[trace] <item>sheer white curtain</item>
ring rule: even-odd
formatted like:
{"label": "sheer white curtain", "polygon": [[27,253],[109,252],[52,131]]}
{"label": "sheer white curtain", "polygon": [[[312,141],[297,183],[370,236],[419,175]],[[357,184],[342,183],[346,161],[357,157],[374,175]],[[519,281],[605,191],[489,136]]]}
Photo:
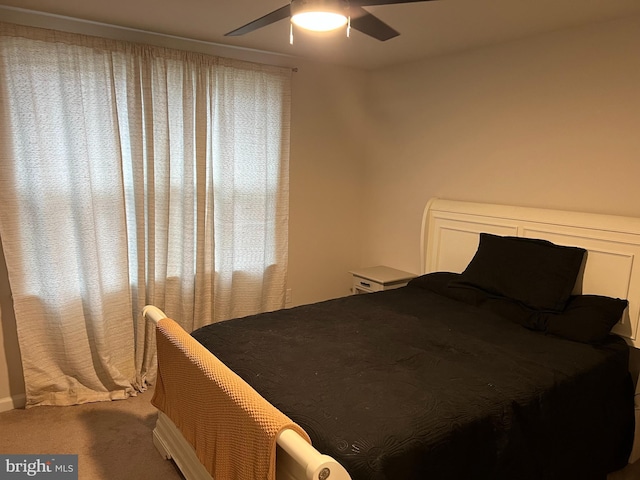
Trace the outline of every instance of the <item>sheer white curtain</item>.
{"label": "sheer white curtain", "polygon": [[139,310],[147,303],[158,305],[190,331],[209,322],[283,307],[287,259],[290,70],[239,62],[204,55],[0,23],[0,233],[9,273],[26,384],[27,405],[70,404],[127,397],[144,388],[155,376],[154,330],[144,323]]}

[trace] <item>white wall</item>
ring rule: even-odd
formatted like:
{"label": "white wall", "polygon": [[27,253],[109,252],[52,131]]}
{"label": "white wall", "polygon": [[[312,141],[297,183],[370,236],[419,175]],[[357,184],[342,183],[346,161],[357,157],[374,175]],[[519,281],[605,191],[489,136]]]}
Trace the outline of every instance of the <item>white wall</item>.
{"label": "white wall", "polygon": [[301,64],[294,76],[292,97],[292,126],[290,168],[289,272],[288,281],[294,306],[350,294],[351,280],[348,271],[359,266],[362,237],[362,201],[365,134],[368,130],[368,119],[364,118],[364,72],[318,64]]}
{"label": "white wall", "polygon": [[371,138],[365,193],[372,203],[366,211],[364,263],[382,263],[419,273],[419,234],[421,214],[426,201],[433,196],[464,200],[640,216],[640,56],[640,16],[627,19],[557,32],[467,52],[430,59],[373,73],[370,86],[371,116],[378,122]]}

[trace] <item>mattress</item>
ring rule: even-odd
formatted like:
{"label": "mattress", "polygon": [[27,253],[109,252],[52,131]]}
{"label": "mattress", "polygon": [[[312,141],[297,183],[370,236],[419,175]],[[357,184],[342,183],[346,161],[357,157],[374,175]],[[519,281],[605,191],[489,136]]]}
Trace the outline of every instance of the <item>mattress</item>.
{"label": "mattress", "polygon": [[283,413],[305,429],[317,449],[337,459],[355,480],[467,479],[518,480],[564,479],[604,479],[607,473],[625,466],[630,451],[634,428],[632,383],[628,371],[628,348],[623,340],[613,334],[597,347],[529,330],[492,312],[411,285],[395,290],[349,297],[217,323],[195,331],[192,335]]}

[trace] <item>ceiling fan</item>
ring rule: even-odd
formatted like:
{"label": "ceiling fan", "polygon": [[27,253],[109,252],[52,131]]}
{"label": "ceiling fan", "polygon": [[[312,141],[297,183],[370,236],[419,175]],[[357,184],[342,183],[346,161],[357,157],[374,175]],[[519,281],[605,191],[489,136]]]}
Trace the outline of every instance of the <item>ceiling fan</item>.
{"label": "ceiling fan", "polygon": [[227,36],[237,36],[246,34],[276,22],[290,17],[292,23],[307,29],[318,31],[328,31],[347,25],[347,35],[349,35],[349,29],[352,28],[381,41],[385,41],[400,35],[397,31],[361,7],[430,1],[434,0],[291,0],[290,4],[284,6],[224,35]]}

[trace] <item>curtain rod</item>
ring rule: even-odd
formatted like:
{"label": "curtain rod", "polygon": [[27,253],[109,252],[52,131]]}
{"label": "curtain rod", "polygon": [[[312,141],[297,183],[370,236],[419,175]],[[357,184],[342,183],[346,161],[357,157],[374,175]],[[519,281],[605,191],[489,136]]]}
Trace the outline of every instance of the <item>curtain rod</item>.
{"label": "curtain rod", "polygon": [[[52,29],[95,36],[100,36],[114,40],[130,41],[138,43],[147,43],[156,46],[181,49],[218,56],[281,67],[289,67],[294,73],[299,69],[293,64],[297,59],[290,55],[237,46],[223,44],[202,40],[111,24],[82,19],[44,12],[29,10],[23,8],[0,5],[0,13],[4,22],[34,27]],[[178,47],[179,42],[184,46]],[[226,53],[219,53],[220,49]]]}

